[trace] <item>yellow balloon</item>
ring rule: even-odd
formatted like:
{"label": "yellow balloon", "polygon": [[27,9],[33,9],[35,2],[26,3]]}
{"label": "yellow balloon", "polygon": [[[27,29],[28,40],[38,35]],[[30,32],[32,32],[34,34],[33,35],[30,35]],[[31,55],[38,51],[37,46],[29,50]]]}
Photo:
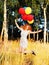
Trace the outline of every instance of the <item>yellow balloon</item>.
{"label": "yellow balloon", "polygon": [[32,9],[29,7],[28,6],[25,10],[26,15],[27,14],[31,14],[32,13]]}
{"label": "yellow balloon", "polygon": [[30,21],[26,21],[30,24],[34,23],[34,20]]}

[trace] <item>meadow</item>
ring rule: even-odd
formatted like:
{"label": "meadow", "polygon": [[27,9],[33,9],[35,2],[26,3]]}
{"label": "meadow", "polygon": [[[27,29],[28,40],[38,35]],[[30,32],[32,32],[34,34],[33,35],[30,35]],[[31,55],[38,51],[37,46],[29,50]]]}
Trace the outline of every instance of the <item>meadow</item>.
{"label": "meadow", "polygon": [[35,55],[31,53],[24,54],[22,53],[18,53],[19,49],[19,40],[13,40],[15,41],[12,40],[8,41],[7,45],[5,46],[7,46],[5,51],[4,42],[0,43],[0,65],[49,65],[49,43],[43,43],[39,41],[29,40],[28,41],[28,45],[27,50],[30,51],[30,50],[33,51],[35,51],[33,52],[37,55]]}

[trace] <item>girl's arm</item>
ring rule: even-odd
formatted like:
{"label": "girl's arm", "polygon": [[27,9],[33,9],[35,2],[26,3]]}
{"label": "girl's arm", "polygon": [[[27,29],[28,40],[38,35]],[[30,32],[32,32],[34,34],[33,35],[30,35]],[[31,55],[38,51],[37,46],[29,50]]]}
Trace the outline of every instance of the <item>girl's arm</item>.
{"label": "girl's arm", "polygon": [[38,30],[40,31],[33,31],[35,32],[30,31],[31,34],[35,34],[41,32],[43,30]]}
{"label": "girl's arm", "polygon": [[21,30],[22,30],[22,27],[21,29],[17,23],[16,19],[15,18],[15,23],[18,29]]}

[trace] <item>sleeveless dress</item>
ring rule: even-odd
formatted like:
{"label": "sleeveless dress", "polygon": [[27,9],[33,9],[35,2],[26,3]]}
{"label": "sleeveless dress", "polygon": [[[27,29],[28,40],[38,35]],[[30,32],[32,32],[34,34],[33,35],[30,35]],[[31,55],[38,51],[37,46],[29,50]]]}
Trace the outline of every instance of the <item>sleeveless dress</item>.
{"label": "sleeveless dress", "polygon": [[22,28],[21,33],[20,44],[21,47],[23,48],[27,48],[28,44],[27,36],[29,32],[27,30],[23,30]]}

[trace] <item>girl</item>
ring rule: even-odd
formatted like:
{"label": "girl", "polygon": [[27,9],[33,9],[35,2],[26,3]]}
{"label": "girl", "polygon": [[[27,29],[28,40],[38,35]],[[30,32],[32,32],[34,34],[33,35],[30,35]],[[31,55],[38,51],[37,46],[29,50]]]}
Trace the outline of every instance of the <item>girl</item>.
{"label": "girl", "polygon": [[21,52],[25,53],[26,51],[26,47],[27,49],[28,43],[27,38],[28,34],[32,33],[33,34],[41,32],[41,30],[34,32],[32,32],[30,27],[28,25],[26,28],[24,24],[23,27],[19,27],[19,25],[18,25],[16,20],[15,19],[15,23],[18,29],[21,30],[21,34],[20,43],[20,52]]}

